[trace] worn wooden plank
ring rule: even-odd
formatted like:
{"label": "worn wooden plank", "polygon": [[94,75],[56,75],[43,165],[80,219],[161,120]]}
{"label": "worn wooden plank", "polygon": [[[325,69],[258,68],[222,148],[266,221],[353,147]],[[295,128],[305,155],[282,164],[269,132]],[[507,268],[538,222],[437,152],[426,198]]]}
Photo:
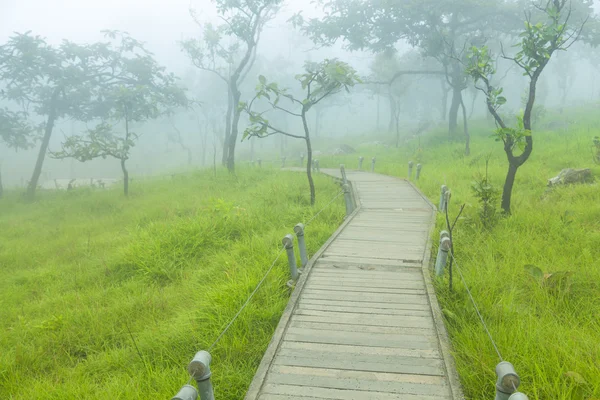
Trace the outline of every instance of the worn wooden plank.
{"label": "worn wooden plank", "polygon": [[436,334],[434,327],[419,327],[397,326],[367,325],[350,324],[333,322],[313,321],[301,316],[294,316],[289,326],[300,329],[322,330],[329,331],[333,330],[341,332],[377,333],[384,334],[395,334],[399,335],[403,334],[408,335],[418,335],[429,338],[433,340]]}
{"label": "worn wooden plank", "polygon": [[403,394],[389,393],[377,391],[370,392],[368,391],[335,389],[310,387],[294,385],[272,384],[266,384],[263,389],[265,396],[260,398],[266,400],[276,400],[272,397],[266,397],[266,395],[297,395],[302,392],[302,396],[324,399],[347,400],[438,400],[445,400],[451,398],[448,396],[435,396],[423,395]]}
{"label": "worn wooden plank", "polygon": [[392,347],[404,349],[437,349],[437,342],[431,337],[420,335],[416,332],[413,334],[381,333],[363,332],[357,331],[351,332],[332,329],[330,330],[317,330],[300,328],[296,328],[289,326],[286,335],[286,340],[291,341],[316,343],[349,345],[379,347]]}
{"label": "worn wooden plank", "polygon": [[417,316],[372,314],[326,311],[302,309],[298,308],[293,316],[298,320],[341,324],[360,325],[384,327],[399,327],[422,328],[433,328],[433,322],[429,316]]}
{"label": "worn wooden plank", "polygon": [[308,301],[302,300],[299,305],[299,309],[328,311],[349,312],[367,314],[398,315],[423,316],[428,317],[430,314],[428,310],[407,310],[392,308],[394,309],[372,308],[357,306],[339,306],[327,304],[312,304]]}
{"label": "worn wooden plank", "polygon": [[[433,396],[449,396],[449,387],[439,376],[377,372],[357,371],[342,369],[336,369],[275,365],[272,370],[266,383],[286,384],[336,389],[346,389],[408,394],[421,394]],[[431,360],[439,366],[440,360]]]}

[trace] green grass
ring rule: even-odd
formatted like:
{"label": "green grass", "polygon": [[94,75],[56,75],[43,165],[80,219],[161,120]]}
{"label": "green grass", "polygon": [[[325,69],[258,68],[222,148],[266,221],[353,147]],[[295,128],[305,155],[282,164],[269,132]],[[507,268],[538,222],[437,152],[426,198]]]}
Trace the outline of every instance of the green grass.
{"label": "green grass", "polygon": [[[436,205],[439,201],[440,184],[446,184],[452,191],[450,214],[455,216],[461,204],[466,204],[466,209],[455,230],[456,256],[461,269],[505,360],[513,363],[522,380],[521,390],[532,399],[600,399],[600,184],[579,185],[546,190],[547,179],[556,175],[564,168],[592,168],[595,177],[600,180],[600,167],[592,162],[592,138],[600,133],[597,109],[574,111],[569,117],[579,122],[566,132],[534,131],[534,149],[530,160],[519,170],[513,194],[513,216],[501,219],[491,231],[482,228],[478,215],[479,205],[471,190],[471,183],[485,171],[485,157],[491,153],[489,172],[491,182],[501,190],[506,172],[507,162],[501,145],[489,137],[492,128],[483,123],[473,127],[472,156],[464,157],[461,142],[449,142],[443,132],[423,138],[420,152],[414,139],[399,149],[357,145],[360,154],[342,157],[320,157],[321,166],[337,167],[342,162],[349,168],[356,168],[359,155],[365,156],[365,166],[370,168],[370,157],[377,156],[376,171],[406,178],[409,159],[423,163],[423,173],[418,185]],[[499,360],[475,313],[461,281],[455,272],[453,293],[448,290],[448,275],[435,284],[452,342],[459,374],[467,397],[474,400],[494,398],[495,366]],[[570,287],[556,290],[543,286],[523,267],[528,264],[536,265],[546,273],[571,271]],[[434,243],[445,223],[440,215]],[[373,141],[372,137],[362,141]]]}
{"label": "green grass", "polygon": [[[15,192],[0,202],[0,399],[124,399],[171,398],[187,380],[186,367],[194,353],[209,346],[247,298],[279,252],[283,235],[290,233],[297,222],[305,221],[330,200],[340,189],[324,176],[316,177],[317,205],[310,207],[306,179],[303,174],[263,169],[247,169],[234,178],[221,170],[218,181],[208,172],[176,177],[168,180],[139,183],[134,181],[129,198],[123,198],[119,188],[105,191],[79,190],[57,193],[42,193],[34,204],[24,203]],[[219,399],[239,399],[243,397],[291,293],[285,284],[290,276],[283,256],[246,310],[214,349],[212,367],[215,390]],[[306,234],[309,253],[313,254],[341,223],[344,214],[343,199],[339,198],[309,226]]]}

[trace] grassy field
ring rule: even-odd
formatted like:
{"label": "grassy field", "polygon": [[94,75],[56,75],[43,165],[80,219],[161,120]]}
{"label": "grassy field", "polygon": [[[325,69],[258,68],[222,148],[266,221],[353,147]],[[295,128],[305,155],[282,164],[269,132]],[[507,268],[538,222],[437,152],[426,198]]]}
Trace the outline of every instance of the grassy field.
{"label": "grassy field", "polygon": [[[328,178],[316,177],[317,205],[310,208],[306,178],[302,174],[253,169],[239,172],[236,179],[221,171],[218,181],[208,173],[199,173],[155,182],[133,183],[130,198],[124,198],[118,189],[103,191],[80,189],[71,192],[43,193],[34,204],[23,203],[16,193],[9,194],[0,205],[0,399],[126,399],[171,398],[187,380],[186,366],[195,352],[208,347],[246,299],[278,254],[283,235],[291,232],[294,224],[306,220],[329,201],[339,190]],[[243,397],[289,297],[287,261],[282,257],[258,294],[213,351],[213,381],[218,399],[239,399]],[[343,199],[339,198],[306,229],[309,254],[314,253],[340,224],[344,214]]]}
{"label": "grassy field", "polygon": [[[370,145],[357,145],[358,154],[339,157],[320,157],[321,166],[335,167],[344,162],[348,168],[356,168],[359,155],[365,156],[365,166],[369,168],[371,157],[377,156],[376,171],[406,178],[408,160],[423,163],[423,173],[418,185],[437,205],[441,184],[446,184],[452,191],[450,214],[455,216],[461,204],[466,204],[466,209],[455,230],[456,256],[460,267],[505,360],[513,362],[522,380],[522,389],[531,399],[550,400],[574,399],[591,400],[600,398],[600,185],[595,184],[546,189],[547,179],[557,175],[564,168],[592,168],[595,177],[600,180],[600,166],[594,164],[591,149],[593,137],[600,134],[600,120],[591,116],[598,115],[596,109],[575,111],[568,117],[579,122],[566,129],[534,132],[534,149],[530,160],[519,170],[513,194],[513,216],[500,220],[492,230],[484,229],[478,217],[479,204],[471,188],[472,182],[485,173],[485,160],[489,155],[489,178],[499,190],[503,185],[507,163],[501,144],[490,138],[492,128],[484,124],[472,127],[472,156],[464,157],[461,142],[449,142],[444,132],[423,138],[420,151],[416,138],[399,149]],[[437,282],[437,290],[452,341],[458,369],[467,397],[474,400],[494,398],[495,366],[499,360],[475,313],[462,283],[455,272],[453,293],[448,290],[448,276]],[[527,271],[525,265],[535,265],[545,273],[560,273],[562,285],[556,285],[551,278],[543,281]],[[441,215],[438,220],[439,229],[445,227]],[[373,136],[363,138],[362,142],[373,142]],[[548,119],[560,120],[565,116],[555,116]]]}

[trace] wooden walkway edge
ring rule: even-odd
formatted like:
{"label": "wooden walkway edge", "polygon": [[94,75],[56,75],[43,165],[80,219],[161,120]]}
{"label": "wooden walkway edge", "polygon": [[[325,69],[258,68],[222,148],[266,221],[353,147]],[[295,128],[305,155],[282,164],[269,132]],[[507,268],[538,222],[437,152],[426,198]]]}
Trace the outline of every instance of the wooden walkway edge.
{"label": "wooden walkway edge", "polygon": [[[300,277],[247,393],[245,400],[307,400],[311,399],[398,400],[463,399],[442,316],[430,277],[431,234],[435,224],[436,208],[410,182],[387,176],[362,172],[348,172],[358,206],[331,237],[311,259]],[[339,170],[322,170],[326,174],[339,178]]]}

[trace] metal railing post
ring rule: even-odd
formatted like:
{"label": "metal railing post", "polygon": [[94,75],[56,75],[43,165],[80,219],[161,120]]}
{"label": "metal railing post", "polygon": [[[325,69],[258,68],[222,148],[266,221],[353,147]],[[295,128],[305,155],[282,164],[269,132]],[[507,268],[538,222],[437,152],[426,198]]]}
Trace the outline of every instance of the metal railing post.
{"label": "metal railing post", "polygon": [[207,351],[198,351],[188,366],[188,371],[190,375],[197,383],[199,395],[201,400],[214,400],[214,392],[210,378],[211,374],[210,368],[211,356]]}
{"label": "metal railing post", "polygon": [[440,249],[438,258],[436,260],[435,266],[435,270],[436,276],[441,276],[444,272],[445,267],[447,263],[448,255],[451,248],[451,241],[449,237],[443,237],[440,242]]}
{"label": "metal railing post", "polygon": [[347,179],[345,169],[345,165],[341,163],[340,168],[342,179],[343,184],[345,184],[347,183]]}
{"label": "metal railing post", "polygon": [[296,260],[294,252],[293,241],[293,234],[287,234],[282,240],[285,249],[287,254],[289,267],[292,280],[294,283],[298,278],[299,273],[298,272]]}
{"label": "metal railing post", "polygon": [[297,238],[300,255],[301,263],[301,267],[305,267],[308,262],[308,258],[306,245],[305,238],[305,234],[304,230],[305,226],[303,223],[299,223],[293,228]]}
{"label": "metal railing post", "polygon": [[360,156],[362,157],[359,157],[359,161],[358,168],[359,171],[362,170],[363,160],[364,162],[364,157]]}
{"label": "metal railing post", "polygon": [[442,185],[441,188],[441,192],[438,210],[441,212],[445,210],[444,205],[445,198],[445,194],[448,189],[446,185]]}
{"label": "metal railing post", "polygon": [[495,400],[528,400],[528,398],[525,394],[521,393],[517,390],[520,385],[520,379],[513,366],[510,362],[502,361],[496,367],[497,380],[496,383],[496,395]]}
{"label": "metal railing post", "polygon": [[316,169],[319,174],[320,172],[319,160],[317,160],[319,159],[315,160],[316,164]]}
{"label": "metal railing post", "polygon": [[342,186],[343,188],[345,201],[346,209],[346,216],[350,216],[354,210],[354,207],[350,185],[349,186],[347,183]]}
{"label": "metal railing post", "polygon": [[312,165],[311,167],[313,172],[316,172],[316,161],[318,160],[314,159],[312,161]]}
{"label": "metal railing post", "polygon": [[448,208],[449,203],[451,198],[451,191],[448,189],[447,189],[444,195],[444,207],[443,211],[445,212]]}
{"label": "metal railing post", "polygon": [[436,260],[440,259],[442,251],[442,240],[445,238],[449,238],[449,232],[445,230],[441,230],[440,233],[439,243],[438,250],[436,258]]}
{"label": "metal railing post", "polygon": [[414,165],[413,161],[409,161],[408,166],[408,179],[410,180],[412,179],[413,165]]}
{"label": "metal railing post", "polygon": [[260,159],[257,160],[258,164],[259,169],[262,165],[262,160]]}
{"label": "metal railing post", "polygon": [[416,173],[416,181],[418,181],[420,177],[422,168],[422,164],[418,163],[420,164],[417,164]]}
{"label": "metal railing post", "polygon": [[197,392],[196,388],[190,385],[184,385],[180,390],[171,400],[197,400],[198,396],[198,392]]}
{"label": "metal railing post", "polygon": [[300,158],[301,163],[300,161],[301,168],[303,165],[304,167],[304,160],[305,156],[304,153],[301,153]]}
{"label": "metal railing post", "polygon": [[281,157],[282,165],[281,163],[281,168],[285,168],[286,157],[284,156],[285,157]]}
{"label": "metal railing post", "polygon": [[375,165],[376,159],[375,157],[372,158],[371,167],[371,172],[373,173],[375,169]]}

